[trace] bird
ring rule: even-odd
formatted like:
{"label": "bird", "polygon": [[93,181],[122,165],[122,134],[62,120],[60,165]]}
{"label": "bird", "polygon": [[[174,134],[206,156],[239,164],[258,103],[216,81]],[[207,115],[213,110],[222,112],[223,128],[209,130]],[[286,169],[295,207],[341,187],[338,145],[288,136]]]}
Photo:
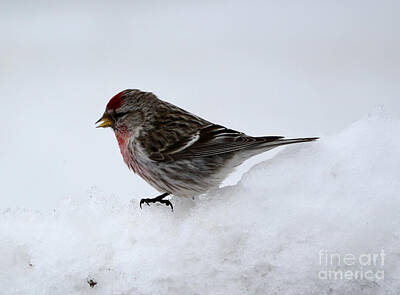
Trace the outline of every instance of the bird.
{"label": "bird", "polygon": [[238,166],[251,157],[280,146],[291,144],[315,141],[319,137],[297,138],[287,139],[282,136],[266,136],[256,137],[213,123],[168,102],[159,99],[155,94],[137,89],[126,89],[113,96],[109,101],[103,114],[96,124],[100,123],[97,128],[112,128],[114,132],[124,161],[129,168],[162,194],[152,198],[142,198],[139,205],[141,209],[143,204],[160,203],[173,208],[171,201],[165,198],[170,195],[178,197],[192,198],[219,187],[223,180]]}

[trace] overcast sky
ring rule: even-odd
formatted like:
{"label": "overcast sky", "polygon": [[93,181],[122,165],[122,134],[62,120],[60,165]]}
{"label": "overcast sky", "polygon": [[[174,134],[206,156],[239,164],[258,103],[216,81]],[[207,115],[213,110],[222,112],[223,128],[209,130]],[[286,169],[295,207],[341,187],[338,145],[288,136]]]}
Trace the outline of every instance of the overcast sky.
{"label": "overcast sky", "polygon": [[[253,135],[320,136],[336,133],[353,122],[367,115],[374,106],[382,104],[395,115],[400,115],[400,40],[399,1],[170,1],[115,1],[111,3],[70,1],[57,4],[53,1],[3,1],[0,10],[0,78],[2,120],[0,126],[0,194],[1,208],[16,207],[39,209],[53,209],[62,199],[87,197],[92,193],[126,199],[156,196],[156,191],[126,168],[111,130],[95,129],[93,124],[101,115],[109,98],[125,88],[138,88],[156,93],[159,97],[213,121]],[[232,179],[239,179],[244,168]],[[265,154],[256,161],[268,158]]]}

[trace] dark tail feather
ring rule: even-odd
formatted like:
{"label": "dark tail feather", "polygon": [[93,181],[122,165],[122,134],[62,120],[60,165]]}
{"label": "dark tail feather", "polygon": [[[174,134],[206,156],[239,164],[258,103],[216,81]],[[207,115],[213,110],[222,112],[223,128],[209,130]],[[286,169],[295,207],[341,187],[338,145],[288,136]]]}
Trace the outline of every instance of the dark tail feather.
{"label": "dark tail feather", "polygon": [[314,141],[320,138],[318,137],[312,137],[310,138],[303,138],[285,139],[281,139],[277,140],[277,143],[280,142],[280,146],[281,145],[296,143],[307,142]]}
{"label": "dark tail feather", "polygon": [[309,142],[314,141],[318,139],[318,137],[304,138],[302,138],[286,139],[280,136],[269,136],[265,137],[256,137],[256,143],[253,147],[245,149],[245,158],[247,159],[255,155],[262,153],[280,146],[297,143]]}
{"label": "dark tail feather", "polygon": [[[262,146],[272,148],[284,145],[298,143],[315,141],[316,140],[320,138],[318,137],[312,137],[308,138],[301,138],[287,139],[281,138],[283,139],[279,139],[272,141],[267,142],[264,144],[262,144]],[[259,138],[262,139],[262,138],[263,137]]]}

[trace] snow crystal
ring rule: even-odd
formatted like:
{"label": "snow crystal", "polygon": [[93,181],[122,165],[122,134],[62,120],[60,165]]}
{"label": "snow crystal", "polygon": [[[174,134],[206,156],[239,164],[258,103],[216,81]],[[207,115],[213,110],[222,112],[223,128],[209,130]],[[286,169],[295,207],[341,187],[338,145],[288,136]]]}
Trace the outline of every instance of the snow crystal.
{"label": "snow crystal", "polygon": [[[0,216],[0,294],[253,294],[400,294],[400,140],[397,135],[400,128],[400,121],[378,110],[350,126],[337,135],[322,137],[318,142],[295,145],[283,149],[272,159],[257,165],[247,172],[238,183],[194,200],[173,199],[175,212],[164,206],[146,206],[140,211],[137,199],[126,205],[114,197],[101,196],[101,192],[94,192],[87,198],[66,200],[52,213],[34,212],[27,210],[4,210]],[[358,260],[352,265],[324,263],[334,253],[343,258],[346,254],[356,258],[384,252],[386,259],[361,265]],[[373,278],[329,278],[326,271],[373,274]],[[374,274],[384,274],[384,279]]]}

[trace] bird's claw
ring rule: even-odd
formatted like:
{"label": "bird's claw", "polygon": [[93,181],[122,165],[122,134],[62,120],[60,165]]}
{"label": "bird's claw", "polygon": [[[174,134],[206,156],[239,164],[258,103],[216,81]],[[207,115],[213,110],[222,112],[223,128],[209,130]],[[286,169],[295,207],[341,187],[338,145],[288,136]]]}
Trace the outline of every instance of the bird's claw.
{"label": "bird's claw", "polygon": [[139,204],[141,209],[142,209],[142,204],[146,203],[149,207],[150,205],[150,203],[159,203],[164,204],[171,207],[171,211],[173,211],[173,206],[170,200],[156,199],[158,198],[152,199],[147,198],[145,199],[141,199]]}
{"label": "bird's claw", "polygon": [[142,210],[142,204],[145,203],[149,206],[150,206],[149,201],[148,200],[150,199],[141,199],[140,202],[140,207]]}

